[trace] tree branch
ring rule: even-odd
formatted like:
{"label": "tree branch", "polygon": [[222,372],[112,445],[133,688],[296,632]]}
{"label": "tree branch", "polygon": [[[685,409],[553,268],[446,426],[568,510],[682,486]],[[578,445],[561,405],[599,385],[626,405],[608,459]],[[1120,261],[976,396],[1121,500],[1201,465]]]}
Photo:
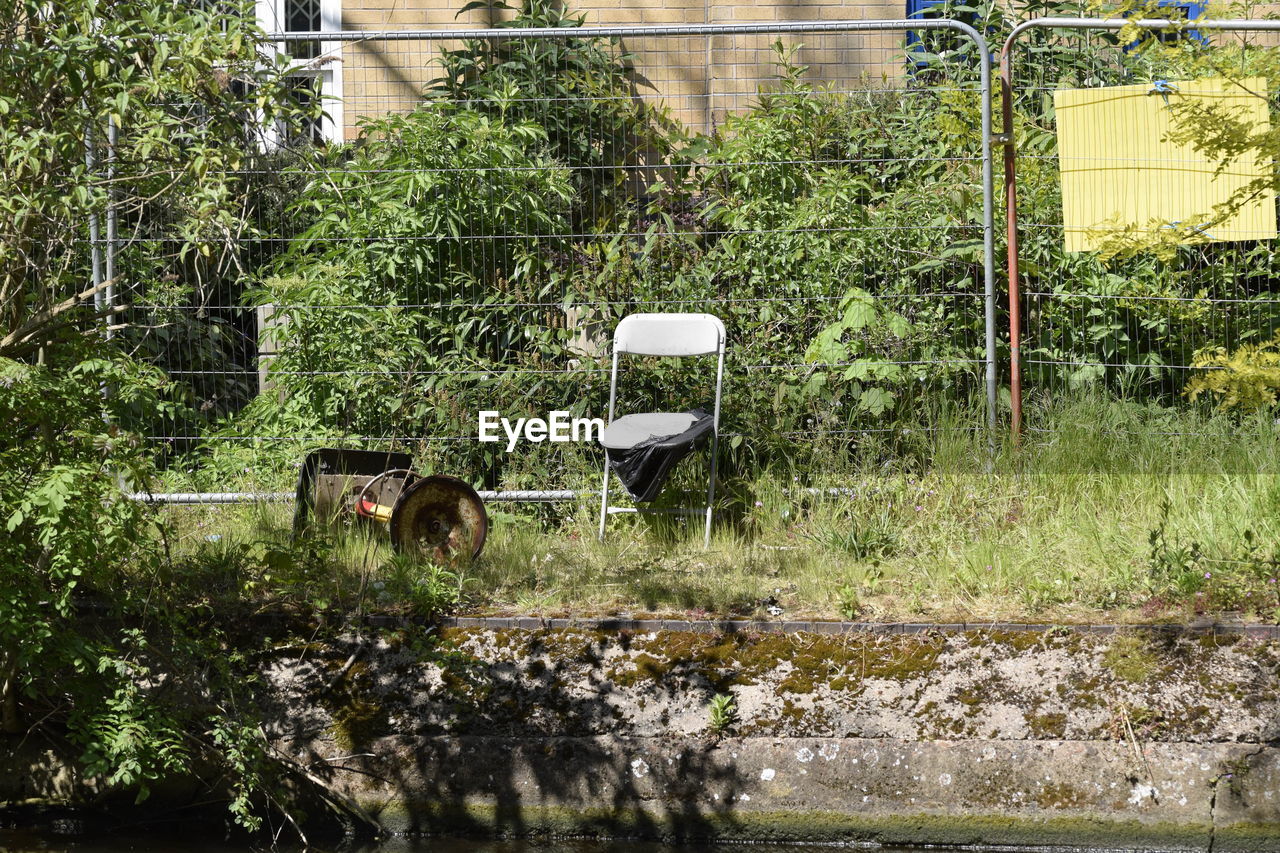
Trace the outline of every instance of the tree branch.
{"label": "tree branch", "polygon": [[[14,330],[0,339],[0,356],[9,356],[11,351],[32,340],[54,324],[61,316],[78,307],[96,294],[116,285],[119,280],[117,276],[86,289],[56,305],[39,310],[29,319]],[[104,312],[95,312],[95,316],[105,316],[119,311],[124,306],[115,306]]]}

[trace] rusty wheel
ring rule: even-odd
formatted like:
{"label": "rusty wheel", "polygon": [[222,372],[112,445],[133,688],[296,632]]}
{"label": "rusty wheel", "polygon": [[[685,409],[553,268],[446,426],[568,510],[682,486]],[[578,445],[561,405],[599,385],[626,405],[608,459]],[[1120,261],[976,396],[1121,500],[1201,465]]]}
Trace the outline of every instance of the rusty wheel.
{"label": "rusty wheel", "polygon": [[472,487],[460,479],[443,475],[433,475],[418,480],[405,488],[395,505],[390,521],[390,533],[393,545],[400,553],[417,553],[441,563],[453,562],[459,559],[474,559],[481,553],[487,533],[488,521],[483,503]]}

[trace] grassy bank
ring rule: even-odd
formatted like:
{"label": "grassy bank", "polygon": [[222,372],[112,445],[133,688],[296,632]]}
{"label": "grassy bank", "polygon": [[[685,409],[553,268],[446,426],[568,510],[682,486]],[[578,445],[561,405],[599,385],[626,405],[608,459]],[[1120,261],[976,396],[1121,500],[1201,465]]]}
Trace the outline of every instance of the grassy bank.
{"label": "grassy bank", "polygon": [[[492,526],[485,552],[474,565],[446,570],[398,560],[378,534],[342,529],[291,542],[291,505],[165,509],[176,521],[171,548],[191,571],[210,573],[210,594],[257,595],[346,610],[404,609],[591,615],[628,612],[839,618],[1036,619],[1146,621],[1228,612],[1270,621],[1280,610],[1276,544],[1280,541],[1280,432],[1269,418],[1243,422],[1156,407],[1077,400],[1034,410],[1023,446],[989,449],[986,435],[954,424],[930,434],[916,452],[893,455],[870,446],[748,476],[732,471],[723,484],[712,545],[704,551],[697,531],[667,517],[614,517],[605,544],[595,541],[599,498],[586,494],[579,502],[537,507],[490,504]],[[697,462],[685,462],[679,482],[693,486],[701,472]],[[598,490],[598,479],[584,467],[573,487]]]}

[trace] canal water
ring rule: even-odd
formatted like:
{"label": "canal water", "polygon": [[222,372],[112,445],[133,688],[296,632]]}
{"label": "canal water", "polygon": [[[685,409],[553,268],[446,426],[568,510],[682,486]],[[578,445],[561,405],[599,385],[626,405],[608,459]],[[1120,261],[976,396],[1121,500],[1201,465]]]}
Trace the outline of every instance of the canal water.
{"label": "canal water", "polygon": [[[697,845],[669,846],[650,842],[628,841],[541,840],[537,841],[485,841],[454,839],[392,839],[377,844],[341,848],[333,853],[819,853],[823,850],[873,849],[881,853],[937,853],[944,848],[925,848],[765,844]],[[252,853],[266,848],[226,843],[197,837],[140,837],[72,838],[0,829],[0,852],[5,853],[171,853]],[[302,853],[298,848],[283,847],[284,853]],[[1016,849],[1001,847],[1001,853],[1020,853]],[[323,853],[312,847],[310,853]]]}

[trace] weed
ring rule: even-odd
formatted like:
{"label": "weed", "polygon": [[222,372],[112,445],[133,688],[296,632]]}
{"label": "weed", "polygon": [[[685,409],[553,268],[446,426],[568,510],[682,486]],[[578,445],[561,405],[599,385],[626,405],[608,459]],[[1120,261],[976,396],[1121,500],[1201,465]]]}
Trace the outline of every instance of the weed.
{"label": "weed", "polygon": [[396,554],[384,564],[382,575],[385,580],[374,581],[374,585],[383,600],[401,601],[409,606],[416,614],[425,618],[432,618],[452,608],[459,600],[461,586],[459,576],[445,567],[404,554]]}
{"label": "weed", "polygon": [[[486,550],[468,569],[466,609],[474,612],[553,611],[585,616],[630,613],[730,615],[773,596],[790,618],[851,618],[856,602],[859,618],[998,619],[1141,621],[1176,619],[1188,610],[1232,609],[1271,619],[1280,603],[1280,570],[1272,543],[1280,542],[1280,440],[1258,424],[1259,435],[1207,446],[1194,433],[1214,429],[1215,420],[1184,413],[1160,426],[1177,436],[1147,436],[1143,411],[1083,398],[1031,413],[1046,432],[1029,435],[1017,457],[999,455],[988,472],[985,437],[940,436],[931,466],[887,463],[883,457],[828,457],[816,469],[788,466],[725,473],[711,549],[703,549],[699,530],[652,528],[639,518],[615,517],[605,544],[595,540],[599,504],[591,499],[539,508],[494,504]],[[364,586],[370,604],[391,608],[411,601],[429,611],[445,606],[460,582],[406,565],[392,572],[390,545],[375,532],[339,527],[290,546],[290,507],[172,508],[174,552],[213,597],[238,588],[250,596],[281,597],[353,608]],[[842,546],[833,532],[852,525],[893,535],[893,547]],[[1079,425],[1093,423],[1126,434],[1115,441]],[[598,488],[598,471],[583,472],[581,489]],[[809,494],[805,487],[842,490]]]}
{"label": "weed", "polygon": [[717,737],[722,737],[728,734],[739,722],[738,709],[734,697],[727,693],[721,693],[712,697],[709,708],[709,718],[708,727],[710,732]]}
{"label": "weed", "polygon": [[1149,533],[1149,569],[1153,582],[1159,587],[1171,586],[1173,590],[1182,595],[1194,594],[1200,590],[1206,577],[1201,566],[1202,553],[1198,544],[1194,542],[1186,544],[1170,539],[1167,529],[1169,522],[1170,504],[1167,499],[1161,503],[1159,524]]}
{"label": "weed", "polygon": [[1119,741],[1129,741],[1135,748],[1135,754],[1142,758],[1141,750],[1138,746],[1139,742],[1157,739],[1167,732],[1168,722],[1160,711],[1143,706],[1126,703],[1118,703],[1111,708],[1111,714],[1106,725],[1106,730],[1109,737]]}
{"label": "weed", "polygon": [[846,584],[837,590],[838,603],[837,607],[840,615],[843,619],[851,621],[856,619],[863,609],[858,588],[850,584]]}
{"label": "weed", "polygon": [[858,560],[873,559],[891,555],[896,551],[898,544],[898,536],[885,518],[881,517],[864,523],[852,519],[848,527],[825,530],[820,533],[809,533],[810,538],[824,547],[837,551],[846,553]]}

